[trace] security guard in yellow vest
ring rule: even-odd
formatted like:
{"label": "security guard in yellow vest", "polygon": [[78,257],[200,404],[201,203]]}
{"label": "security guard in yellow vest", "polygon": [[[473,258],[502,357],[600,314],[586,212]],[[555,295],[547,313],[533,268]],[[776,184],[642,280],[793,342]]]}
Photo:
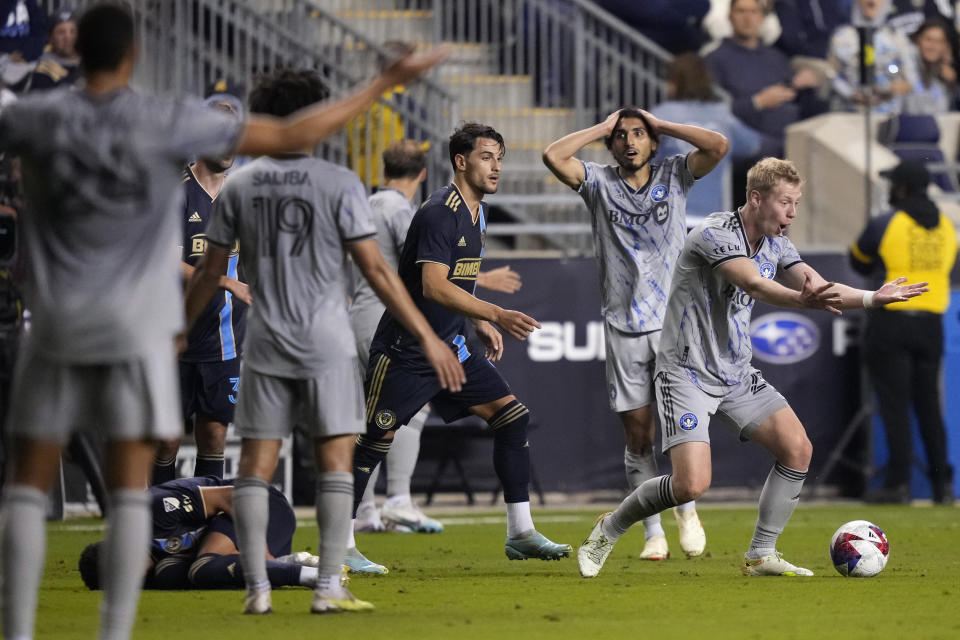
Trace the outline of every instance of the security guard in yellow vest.
{"label": "security guard in yellow vest", "polygon": [[915,412],[926,452],[934,500],[937,504],[951,504],[954,498],[952,488],[953,470],[947,459],[946,432],[943,419],[940,377],[944,337],[942,318],[948,307],[950,296],[950,273],[957,256],[957,232],[951,222],[927,195],[930,176],[924,164],[916,161],[904,161],[888,172],[881,173],[890,180],[890,201],[894,212],[871,220],[859,238],[850,248],[851,263],[854,269],[866,275],[882,269],[885,280],[904,275],[911,282],[928,282],[930,291],[925,295],[870,311],[864,343],[866,361],[885,428],[890,456],[884,488],[867,493],[866,500],[873,502],[906,503],[910,501],[910,468],[912,456],[910,425],[910,408]]}

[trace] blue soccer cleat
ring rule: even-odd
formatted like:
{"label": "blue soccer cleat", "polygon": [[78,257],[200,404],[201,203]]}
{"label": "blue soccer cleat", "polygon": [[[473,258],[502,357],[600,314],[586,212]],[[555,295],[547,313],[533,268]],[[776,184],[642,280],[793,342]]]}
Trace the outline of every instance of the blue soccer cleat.
{"label": "blue soccer cleat", "polygon": [[387,567],[373,562],[366,558],[355,546],[347,550],[344,563],[348,568],[349,572],[355,574],[381,575],[385,575],[389,573]]}
{"label": "blue soccer cleat", "polygon": [[507,538],[505,544],[505,552],[509,560],[539,559],[544,560],[558,560],[565,557],[569,557],[572,552],[572,547],[567,544],[558,544],[551,541],[535,530],[531,529],[513,538]]}

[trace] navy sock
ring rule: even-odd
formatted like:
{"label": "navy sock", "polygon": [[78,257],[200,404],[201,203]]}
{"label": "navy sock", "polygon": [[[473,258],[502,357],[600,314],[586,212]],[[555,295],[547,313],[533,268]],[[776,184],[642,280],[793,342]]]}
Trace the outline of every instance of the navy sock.
{"label": "navy sock", "polygon": [[214,476],[219,478],[223,478],[224,470],[224,453],[218,454],[208,454],[198,455],[195,463],[194,476],[198,477],[207,476]]}
{"label": "navy sock", "polygon": [[[196,589],[239,589],[244,587],[244,580],[239,554],[224,555],[210,554],[203,554],[196,559],[190,567],[188,576],[191,583]],[[299,565],[276,562],[268,559],[266,563],[268,577],[272,587],[293,586],[299,586],[301,569]]]}
{"label": "navy sock", "polygon": [[530,462],[529,444],[527,440],[527,427],[529,420],[529,410],[517,400],[513,400],[494,414],[488,421],[494,432],[494,449],[493,454],[494,468],[503,489],[505,503],[529,502]]}
{"label": "navy sock", "polygon": [[151,485],[156,485],[175,480],[176,478],[176,463],[177,459],[175,455],[174,457],[166,460],[155,459],[152,472]]}
{"label": "navy sock", "polygon": [[389,450],[392,440],[378,440],[366,435],[362,434],[357,436],[353,459],[353,470],[354,478],[353,482],[354,500],[352,517],[356,518],[357,509],[362,500],[366,488],[371,476],[377,465],[383,461]]}

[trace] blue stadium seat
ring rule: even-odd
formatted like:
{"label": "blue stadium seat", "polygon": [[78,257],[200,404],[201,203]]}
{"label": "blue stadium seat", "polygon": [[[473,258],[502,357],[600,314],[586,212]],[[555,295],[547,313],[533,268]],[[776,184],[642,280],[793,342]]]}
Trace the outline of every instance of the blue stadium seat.
{"label": "blue stadium seat", "polygon": [[[921,115],[901,114],[894,116],[882,123],[878,131],[878,140],[894,152],[902,160],[915,160],[927,163],[942,163],[947,161],[940,147],[940,130],[934,115]],[[934,183],[945,192],[956,192],[957,188],[953,177],[943,170],[931,170],[931,176]]]}

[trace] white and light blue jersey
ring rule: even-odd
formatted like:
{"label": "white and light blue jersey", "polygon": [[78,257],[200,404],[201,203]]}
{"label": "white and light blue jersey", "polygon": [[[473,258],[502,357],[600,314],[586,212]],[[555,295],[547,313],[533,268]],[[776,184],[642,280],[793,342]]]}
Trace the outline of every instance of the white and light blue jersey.
{"label": "white and light blue jersey", "polygon": [[651,179],[639,189],[634,189],[621,178],[616,166],[584,162],[585,177],[578,191],[591,213],[599,268],[602,312],[607,322],[620,331],[628,333],[644,333],[661,329],[673,270],[685,238],[686,197],[695,180],[687,165],[686,156],[678,155],[650,165]]}

